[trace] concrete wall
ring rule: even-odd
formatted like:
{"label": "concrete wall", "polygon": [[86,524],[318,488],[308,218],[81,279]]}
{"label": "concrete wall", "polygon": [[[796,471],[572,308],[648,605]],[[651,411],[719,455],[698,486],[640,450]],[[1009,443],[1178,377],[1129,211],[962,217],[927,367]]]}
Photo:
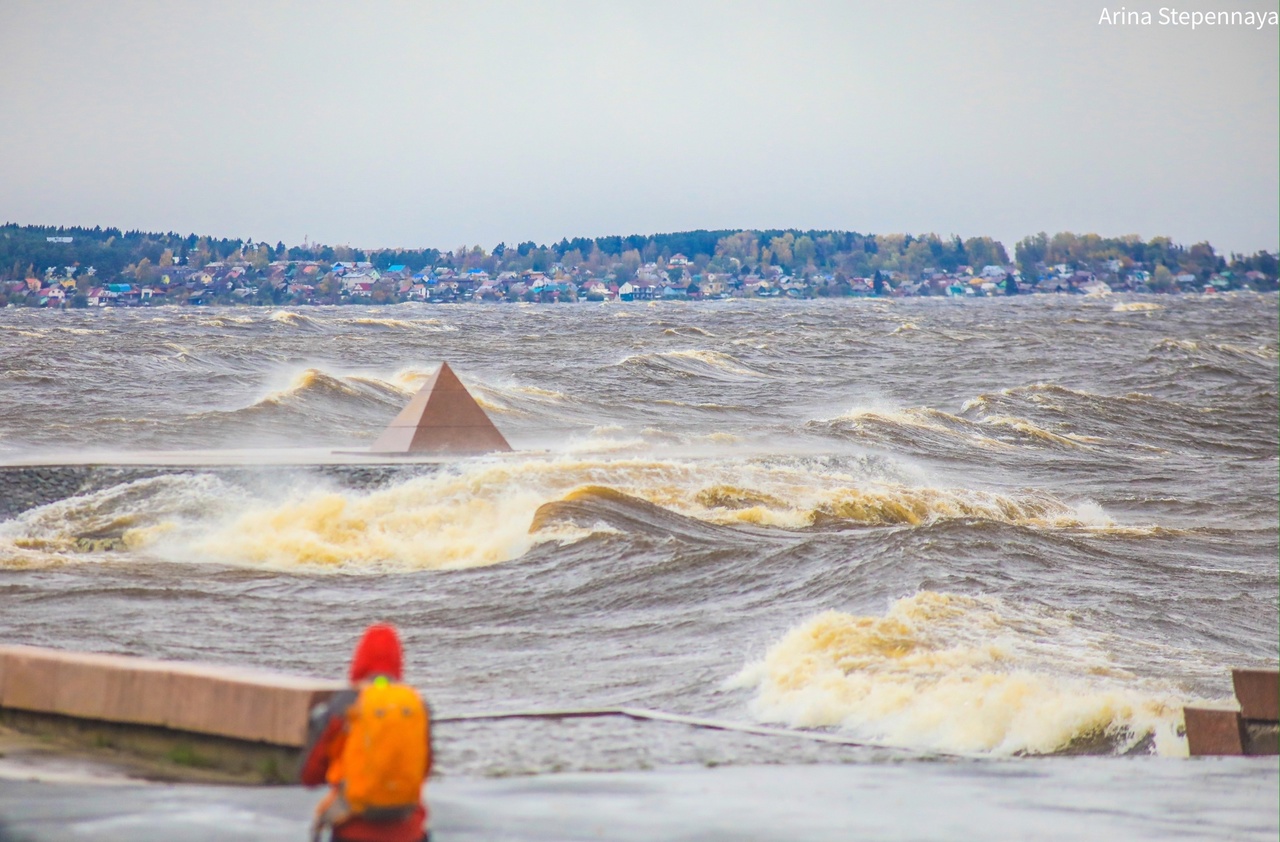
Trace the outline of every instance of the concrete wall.
{"label": "concrete wall", "polygon": [[310,708],[344,685],[340,682],[213,665],[172,662],[115,655],[71,652],[27,646],[0,646],[0,708],[107,722],[140,725],[291,747],[304,745]]}

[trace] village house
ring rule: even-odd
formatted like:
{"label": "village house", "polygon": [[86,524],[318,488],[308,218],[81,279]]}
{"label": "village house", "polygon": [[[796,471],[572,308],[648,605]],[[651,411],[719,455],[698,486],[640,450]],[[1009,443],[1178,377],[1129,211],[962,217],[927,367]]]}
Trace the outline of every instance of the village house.
{"label": "village house", "polygon": [[379,273],[375,270],[348,270],[341,277],[341,288],[344,292],[354,295],[363,294],[367,291],[371,292],[373,283],[380,279]]}
{"label": "village house", "polygon": [[779,280],[779,287],[786,296],[793,298],[802,298],[807,296],[809,290],[809,286],[804,280],[789,277],[785,277]]}
{"label": "village house", "polygon": [[711,273],[703,274],[700,284],[702,294],[706,297],[715,297],[722,296],[726,293],[725,276]]}
{"label": "village house", "polygon": [[603,281],[596,279],[592,279],[585,282],[581,289],[582,296],[589,301],[603,301],[610,300],[613,296],[607,285]]}

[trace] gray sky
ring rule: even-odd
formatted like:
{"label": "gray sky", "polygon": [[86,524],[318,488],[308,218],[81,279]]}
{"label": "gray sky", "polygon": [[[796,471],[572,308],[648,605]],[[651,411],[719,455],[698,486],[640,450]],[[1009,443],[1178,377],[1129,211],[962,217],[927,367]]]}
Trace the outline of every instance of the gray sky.
{"label": "gray sky", "polygon": [[[1186,244],[1208,238],[1224,253],[1280,246],[1280,102],[1277,28],[1098,25],[1105,2],[563,3],[79,2],[4,0],[0,4],[0,221],[101,225],[332,244],[433,247],[708,228],[789,227],[994,236],[1008,244],[1035,230],[1166,235]],[[1178,10],[1277,9],[1277,3],[1194,0]],[[1124,8],[1159,13],[1160,4],[1128,0]]]}

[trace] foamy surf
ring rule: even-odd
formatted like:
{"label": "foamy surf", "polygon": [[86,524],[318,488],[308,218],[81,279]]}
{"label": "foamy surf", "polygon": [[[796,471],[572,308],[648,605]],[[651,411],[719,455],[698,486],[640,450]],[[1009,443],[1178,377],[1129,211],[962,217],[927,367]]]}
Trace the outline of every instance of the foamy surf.
{"label": "foamy surf", "polygon": [[747,367],[736,357],[722,352],[704,349],[688,349],[631,355],[618,362],[619,366],[636,368],[642,371],[687,377],[703,377],[722,378],[727,376],[736,377],[763,378],[765,374]]}
{"label": "foamy surf", "polygon": [[367,572],[389,569],[413,570],[465,568],[493,564],[519,557],[538,540],[550,540],[563,533],[531,537],[526,526],[541,499],[532,489],[477,488],[475,475],[446,474],[419,478],[369,492],[337,490],[300,493],[272,506],[245,511],[198,534],[182,548],[205,560],[270,567],[302,567]]}
{"label": "foamy surf", "polygon": [[458,330],[454,326],[446,324],[435,318],[417,319],[402,319],[387,317],[355,317],[357,318],[335,320],[337,324],[359,328],[377,328],[394,330],[436,332],[452,332]]}
{"label": "foamy surf", "polygon": [[1013,606],[999,599],[923,592],[895,601],[883,616],[859,616],[831,610],[798,624],[769,649],[763,659],[744,668],[727,686],[755,690],[749,709],[758,720],[804,728],[837,727],[864,738],[912,748],[1005,755],[1066,752],[1186,754],[1185,741],[1178,735],[1184,698],[1169,684],[1140,679],[1112,661],[1094,636],[1077,626],[1068,615]]}
{"label": "foamy surf", "polygon": [[[480,566],[515,560],[540,542],[576,540],[592,533],[591,522],[544,520],[531,529],[540,506],[570,499],[583,487],[598,487],[682,517],[721,527],[763,527],[775,529],[917,527],[948,519],[986,520],[1042,529],[1107,528],[1113,523],[1097,506],[1086,501],[1070,504],[1041,492],[1000,493],[975,489],[911,486],[896,480],[893,466],[871,459],[849,458],[841,465],[800,456],[743,461],[736,459],[664,459],[570,453],[545,457],[473,459],[453,463],[373,489],[334,487],[304,472],[267,483],[251,474],[237,488],[210,474],[165,476],[124,484],[34,509],[4,526],[14,547],[64,553],[125,550],[161,560],[201,561],[274,568],[309,567],[352,571],[446,569]],[[615,446],[623,452],[641,446],[622,438]],[[110,545],[84,544],[85,537],[110,539]]]}
{"label": "foamy surf", "polygon": [[[1047,447],[1079,448],[1087,445],[1085,440],[1054,432],[1025,418],[1009,415],[992,415],[971,419],[928,407],[897,409],[856,409],[830,420],[813,423],[851,434],[857,438],[892,441],[918,441],[920,433],[925,432],[969,446],[997,450],[1005,450],[1018,447]],[[980,410],[986,408],[974,401],[968,401],[961,411]]]}
{"label": "foamy surf", "polygon": [[268,317],[269,321],[279,325],[291,327],[305,327],[314,328],[318,327],[320,323],[313,317],[291,311],[283,310],[273,311]]}

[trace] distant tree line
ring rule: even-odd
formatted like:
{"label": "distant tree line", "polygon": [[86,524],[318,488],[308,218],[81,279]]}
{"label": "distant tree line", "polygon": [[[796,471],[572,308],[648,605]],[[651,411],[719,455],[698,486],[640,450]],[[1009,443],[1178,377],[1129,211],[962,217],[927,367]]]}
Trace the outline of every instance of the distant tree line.
{"label": "distant tree line", "polygon": [[1229,270],[1241,274],[1256,270],[1274,280],[1277,275],[1277,255],[1264,251],[1249,255],[1232,254],[1229,259],[1218,254],[1210,243],[1202,242],[1186,247],[1174,243],[1167,237],[1155,237],[1145,242],[1137,235],[1108,238],[1093,234],[1058,233],[1051,236],[1044,232],[1022,238],[1015,246],[1016,264],[1024,277],[1035,277],[1039,267],[1063,264],[1093,266],[1115,261],[1117,273],[1126,274],[1133,268],[1143,268],[1153,273],[1155,278],[1154,288],[1170,284],[1173,277],[1180,274],[1191,274],[1202,283],[1215,273]]}
{"label": "distant tree line", "polygon": [[[777,271],[794,274],[824,273],[839,277],[875,278],[896,273],[915,278],[930,269],[948,274],[962,267],[1007,266],[1011,262],[1003,245],[992,238],[901,234],[876,235],[834,230],[699,230],[660,234],[563,239],[550,245],[524,242],[511,246],[501,242],[491,249],[463,245],[449,251],[434,249],[364,249],[314,244],[290,247],[247,239],[99,228],[35,226],[7,223],[0,227],[0,280],[18,280],[72,267],[76,278],[92,267],[98,279],[148,281],[172,264],[199,268],[218,261],[246,264],[260,270],[273,261],[368,262],[381,271],[397,265],[418,272],[444,267],[460,270],[549,272],[556,265],[622,281],[632,278],[643,264],[666,264],[678,254],[686,257],[691,274],[708,271],[740,276]],[[1205,242],[1185,247],[1159,236],[1145,242],[1135,235],[1114,238],[1066,233],[1030,235],[1017,243],[1014,257],[1025,278],[1034,278],[1043,266],[1065,263],[1088,267],[1115,259],[1126,269],[1140,264],[1151,270],[1162,265],[1171,274],[1190,273],[1202,278],[1227,268],[1242,271],[1256,270],[1274,279],[1277,269],[1277,255],[1262,251],[1250,256],[1232,255],[1228,261]]]}

